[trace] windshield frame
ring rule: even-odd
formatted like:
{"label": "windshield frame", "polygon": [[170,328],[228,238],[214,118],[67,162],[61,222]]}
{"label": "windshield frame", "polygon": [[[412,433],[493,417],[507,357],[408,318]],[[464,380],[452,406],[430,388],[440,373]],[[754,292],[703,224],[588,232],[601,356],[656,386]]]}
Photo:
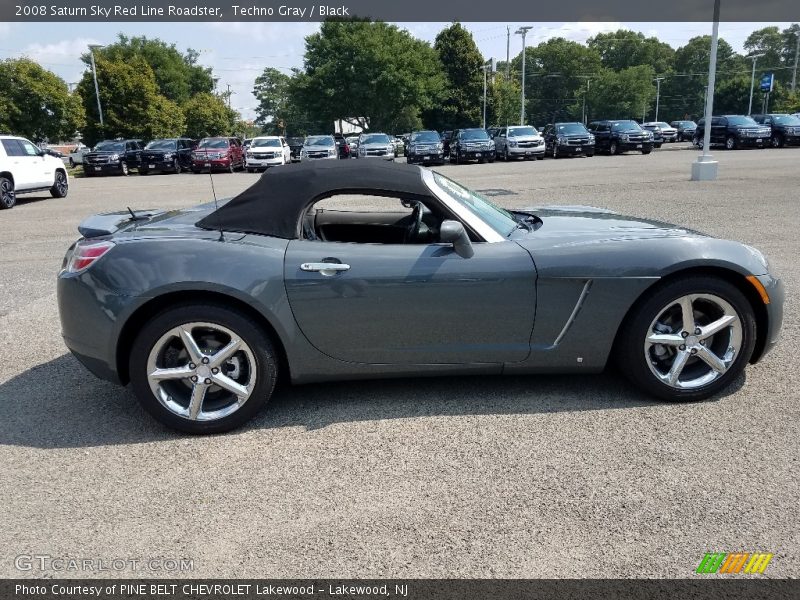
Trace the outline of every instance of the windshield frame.
{"label": "windshield frame", "polygon": [[763,125],[756,122],[755,120],[748,116],[738,115],[735,115],[726,117],[727,123],[729,125],[737,127],[763,127]]}
{"label": "windshield frame", "polygon": [[[509,126],[507,129],[507,137],[539,136],[538,130],[534,126],[524,125],[522,126]],[[525,132],[519,133],[518,134],[519,130],[530,130]]]}
{"label": "windshield frame", "polygon": [[122,141],[114,141],[108,140],[99,142],[93,149],[93,151],[98,152],[124,152],[126,147],[126,142]]}
{"label": "windshield frame", "polygon": [[[553,127],[555,134],[571,135],[575,134],[582,135],[592,134],[584,125],[578,122],[567,122],[563,123],[556,123]],[[561,128],[565,128],[569,127],[568,131]]]}
{"label": "windshield frame", "polygon": [[[278,148],[282,147],[281,139],[277,138],[254,138],[250,144],[250,148]],[[262,142],[261,144],[257,144],[257,142]]]}
{"label": "windshield frame", "polygon": [[[221,150],[230,148],[230,141],[226,138],[218,138],[205,138],[198,143],[197,149],[208,150]],[[217,144],[224,144],[222,145],[215,145]],[[214,145],[210,145],[213,143]]]}
{"label": "windshield frame", "polygon": [[335,139],[331,136],[308,136],[304,141],[303,146],[329,147],[335,147]]}
{"label": "windshield frame", "polygon": [[[482,129],[476,128],[471,128],[459,131],[459,139],[466,141],[488,142],[492,140],[491,139],[487,131]],[[485,137],[476,137],[482,134]]]}
{"label": "windshield frame", "polygon": [[388,145],[392,143],[392,141],[388,134],[375,133],[373,134],[365,134],[360,138],[359,143],[361,145],[375,144],[382,145]]}
{"label": "windshield frame", "polygon": [[771,117],[772,123],[780,125],[793,126],[800,126],[800,118],[789,114],[783,115],[772,115]]}
{"label": "windshield frame", "polygon": [[[430,130],[425,130],[412,133],[409,143],[417,143],[424,144],[437,143],[441,143],[441,137],[436,131]],[[430,139],[424,139],[426,138],[432,138]]]}
{"label": "windshield frame", "polygon": [[[629,132],[642,131],[643,129],[641,125],[632,120],[619,120],[615,121],[611,121],[611,132]],[[634,126],[634,127],[622,129],[623,126]]]}
{"label": "windshield frame", "polygon": [[[161,150],[173,151],[177,150],[177,139],[157,139],[149,142],[144,148],[144,150],[156,150],[163,151]],[[169,147],[164,147],[163,144],[169,144]]]}

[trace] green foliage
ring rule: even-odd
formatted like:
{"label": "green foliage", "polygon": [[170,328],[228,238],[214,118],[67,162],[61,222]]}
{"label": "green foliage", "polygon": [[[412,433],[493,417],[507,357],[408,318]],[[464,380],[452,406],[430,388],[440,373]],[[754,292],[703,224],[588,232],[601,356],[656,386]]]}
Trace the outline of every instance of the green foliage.
{"label": "green foliage", "polygon": [[98,56],[96,60],[97,75],[104,118],[104,126],[100,125],[94,85],[91,72],[87,71],[78,85],[78,90],[88,119],[83,130],[84,141],[91,145],[104,138],[137,138],[148,140],[157,137],[169,137],[182,135],[184,127],[184,118],[181,110],[176,103],[160,95],[153,70],[143,58],[135,57],[130,60],[108,60]]}
{"label": "green foliage", "polygon": [[[95,50],[95,56],[110,61],[130,62],[138,58],[142,59],[152,68],[159,93],[169,99],[179,103],[184,102],[197,93],[211,92],[214,87],[211,70],[196,64],[199,54],[190,48],[183,54],[174,45],[169,45],[159,39],[149,39],[143,36],[129,38],[119,33],[118,42]],[[88,67],[92,63],[88,53],[81,58]]]}
{"label": "green foliage", "polygon": [[604,69],[601,76],[593,80],[587,100],[591,109],[591,118],[641,119],[643,114],[648,108],[651,101],[655,96],[655,87],[653,83],[654,72],[652,67],[648,65],[641,65],[627,68],[617,72],[610,69]]}
{"label": "green foliage", "polygon": [[521,100],[521,83],[514,79],[507,79],[504,71],[496,73],[489,89],[487,121],[496,126],[505,126],[519,123]]}
{"label": "green foliage", "polygon": [[597,52],[601,58],[602,66],[618,71],[634,66],[645,65],[651,66],[656,74],[665,74],[672,68],[675,51],[670,45],[660,41],[654,37],[645,37],[642,33],[621,29],[615,32],[601,33],[587,40],[587,46]]}
{"label": "green foliage", "polygon": [[299,118],[307,125],[325,123],[329,124],[321,131],[331,131],[334,120],[366,117],[372,130],[391,130],[400,115],[412,109],[422,110],[432,107],[442,84],[435,53],[427,44],[414,38],[406,31],[382,22],[328,20],[322,24],[319,32],[306,37],[305,71],[296,75],[290,90],[292,103],[297,105]]}
{"label": "green foliage", "polygon": [[485,61],[477,47],[470,32],[459,23],[455,23],[439,32],[434,45],[445,79],[444,93],[440,103],[427,113],[429,124],[439,129],[451,129],[478,125],[482,118],[483,78],[482,67]]}
{"label": "green foliage", "polygon": [[79,97],[69,93],[67,84],[54,74],[27,58],[0,60],[0,131],[12,133],[26,137],[36,142],[70,140],[84,123],[85,115]]}
{"label": "green foliage", "polygon": [[285,126],[285,121],[289,107],[291,77],[273,68],[267,67],[255,81],[253,93],[259,103],[256,109],[257,117],[255,122],[264,127],[265,132],[275,133],[280,129],[278,125],[281,121]]}
{"label": "green foliage", "polygon": [[792,113],[800,112],[800,93],[796,92],[787,92],[783,97],[776,100],[773,105],[775,112]]}
{"label": "green foliage", "polygon": [[225,135],[232,135],[236,126],[236,113],[229,109],[224,99],[217,95],[209,93],[202,93],[194,96],[183,105],[186,122],[186,134],[190,137],[197,139],[210,136]]}

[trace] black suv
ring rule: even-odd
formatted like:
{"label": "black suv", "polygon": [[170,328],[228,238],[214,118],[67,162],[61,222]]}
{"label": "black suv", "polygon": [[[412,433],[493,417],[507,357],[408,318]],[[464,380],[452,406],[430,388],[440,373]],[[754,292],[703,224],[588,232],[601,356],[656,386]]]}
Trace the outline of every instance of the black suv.
{"label": "black suv", "polygon": [[436,131],[426,130],[424,131],[415,131],[411,133],[406,149],[406,155],[408,164],[439,164],[443,165],[445,161],[444,154],[444,147],[440,136]]}
{"label": "black suv", "polygon": [[126,140],[107,140],[99,142],[92,151],[84,155],[83,162],[84,173],[87,177],[101,174],[113,173],[128,175],[130,169],[138,169],[141,163],[142,141],[137,139],[130,139]]}
{"label": "black suv", "polygon": [[694,138],[697,125],[694,121],[688,120],[680,120],[676,121],[673,121],[668,124],[677,129],[677,141],[692,141]]}
{"label": "black suv", "polygon": [[[754,147],[763,148],[772,135],[770,127],[758,124],[751,117],[740,115],[724,115],[712,117],[710,137],[710,145],[723,145],[727,149],[731,150],[743,147]],[[704,142],[705,118],[699,120],[695,134],[694,143],[702,149]]]}
{"label": "black suv", "polygon": [[181,173],[182,170],[190,170],[192,166],[192,150],[197,145],[194,140],[187,138],[170,138],[153,140],[147,144],[142,152],[139,170],[140,175],[147,175],[152,171],[176,173]]}
{"label": "black suv", "polygon": [[470,128],[468,129],[460,129],[453,132],[450,144],[449,159],[451,163],[459,164],[465,161],[477,160],[482,163],[486,161],[494,163],[496,155],[495,146],[486,130],[481,128]]}
{"label": "black suv", "polygon": [[800,144],[800,118],[787,114],[776,114],[766,114],[752,115],[753,120],[760,124],[767,125],[771,128],[771,146],[778,148],[788,145]]}
{"label": "black suv", "polygon": [[587,128],[595,135],[595,147],[597,151],[605,151],[612,155],[631,150],[638,151],[645,155],[650,154],[653,148],[653,134],[642,129],[636,121],[630,120],[602,120],[591,122]]}
{"label": "black suv", "polygon": [[557,158],[564,156],[583,155],[590,157],[595,155],[595,137],[581,122],[558,122],[544,127],[542,135],[545,141],[545,154]]}

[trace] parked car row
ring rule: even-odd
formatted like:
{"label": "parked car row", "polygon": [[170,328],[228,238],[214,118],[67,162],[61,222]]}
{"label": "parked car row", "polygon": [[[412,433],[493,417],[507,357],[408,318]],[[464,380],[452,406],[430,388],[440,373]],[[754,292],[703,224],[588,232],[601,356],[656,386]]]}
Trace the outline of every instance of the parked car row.
{"label": "parked car row", "polygon": [[[722,146],[729,150],[741,148],[763,148],[767,146],[779,148],[789,145],[800,144],[800,118],[794,115],[773,113],[749,116],[739,115],[724,115],[712,117],[710,128],[710,146]],[[704,146],[705,126],[705,119],[699,119],[693,142],[699,149]]]}

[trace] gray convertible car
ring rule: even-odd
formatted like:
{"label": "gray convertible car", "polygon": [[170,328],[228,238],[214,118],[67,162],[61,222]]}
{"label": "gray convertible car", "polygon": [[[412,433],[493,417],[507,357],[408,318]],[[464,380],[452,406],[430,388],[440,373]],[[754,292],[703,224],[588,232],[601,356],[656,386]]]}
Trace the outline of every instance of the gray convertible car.
{"label": "gray convertible car", "polygon": [[614,360],[635,384],[658,399],[702,400],[724,389],[748,364],[757,362],[775,344],[782,321],[783,287],[757,249],[668,224],[623,216],[606,210],[577,206],[505,210],[432,169],[382,162],[322,161],[267,171],[254,185],[229,201],[170,211],[134,211],[91,216],[78,227],[82,237],[68,249],[58,280],[58,296],[64,340],[71,351],[96,376],[131,386],[144,407],[166,426],[192,433],[222,432],[245,423],[267,403],[279,378],[296,383],[341,379],[431,375],[571,373],[599,372]]}

